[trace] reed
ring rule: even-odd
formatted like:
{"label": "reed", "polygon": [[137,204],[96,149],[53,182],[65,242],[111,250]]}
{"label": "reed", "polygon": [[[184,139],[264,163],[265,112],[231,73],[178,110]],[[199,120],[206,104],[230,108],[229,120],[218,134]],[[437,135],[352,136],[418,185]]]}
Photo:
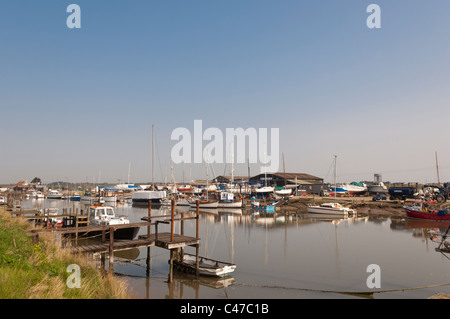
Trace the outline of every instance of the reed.
{"label": "reed", "polygon": [[[39,244],[32,245],[31,239],[27,237],[24,231],[29,227],[28,223],[18,218],[12,218],[7,211],[0,209],[0,299],[7,299],[118,299],[129,298],[126,283],[111,275],[103,276],[99,269],[92,265],[86,257],[74,255],[58,246],[51,235],[41,236]],[[66,282],[71,273],[67,271],[67,266],[75,263],[81,270],[81,283],[80,288],[69,288]]]}

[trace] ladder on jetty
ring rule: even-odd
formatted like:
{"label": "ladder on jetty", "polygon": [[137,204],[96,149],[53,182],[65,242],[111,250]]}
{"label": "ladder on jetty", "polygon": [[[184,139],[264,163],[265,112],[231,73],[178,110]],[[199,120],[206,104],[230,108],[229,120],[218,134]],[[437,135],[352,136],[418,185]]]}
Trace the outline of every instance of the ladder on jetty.
{"label": "ladder on jetty", "polygon": [[[69,245],[68,249],[73,253],[77,254],[92,253],[98,253],[102,254],[102,261],[106,252],[109,256],[109,271],[112,272],[114,263],[114,252],[128,249],[155,246],[170,250],[170,265],[169,282],[173,281],[174,262],[178,264],[182,263],[185,246],[192,246],[196,247],[196,265],[195,274],[199,277],[199,250],[200,246],[199,229],[199,202],[197,201],[196,217],[185,217],[183,212],[180,217],[175,218],[175,203],[172,199],[172,207],[170,215],[162,215],[152,216],[151,211],[151,204],[149,201],[148,212],[148,216],[142,218],[143,222],[118,225],[90,226],[59,228],[52,228],[34,229],[27,231],[32,238],[32,242],[35,243],[39,241],[39,234],[43,232],[57,234],[75,234],[77,239],[79,233],[84,233],[94,231],[101,231],[101,242],[93,244],[78,245],[76,240],[75,245]],[[147,235],[139,235],[138,239],[114,241],[114,233],[118,228],[147,227]],[[184,235],[184,220],[196,220],[196,237]],[[158,233],[158,225],[162,223],[171,225],[171,232]],[[174,225],[175,221],[181,221],[181,234],[174,233]],[[177,269],[192,273],[192,266],[188,267],[177,266]],[[16,211],[14,214],[27,218],[33,218],[33,216],[25,216],[25,214],[20,214]],[[37,211],[26,211],[27,215],[35,213]],[[151,226],[155,226],[155,233],[151,233]],[[106,240],[106,236],[109,232],[109,241]],[[162,218],[162,220],[153,220]]]}

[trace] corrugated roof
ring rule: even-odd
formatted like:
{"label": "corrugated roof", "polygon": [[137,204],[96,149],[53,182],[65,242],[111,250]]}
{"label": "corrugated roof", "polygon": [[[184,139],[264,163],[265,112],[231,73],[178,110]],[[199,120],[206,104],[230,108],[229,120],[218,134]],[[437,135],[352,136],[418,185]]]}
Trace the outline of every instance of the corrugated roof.
{"label": "corrugated roof", "polygon": [[279,172],[275,173],[272,173],[272,175],[275,175],[279,177],[289,179],[293,179],[297,178],[297,180],[322,180],[322,178],[308,174],[304,173],[286,173]]}

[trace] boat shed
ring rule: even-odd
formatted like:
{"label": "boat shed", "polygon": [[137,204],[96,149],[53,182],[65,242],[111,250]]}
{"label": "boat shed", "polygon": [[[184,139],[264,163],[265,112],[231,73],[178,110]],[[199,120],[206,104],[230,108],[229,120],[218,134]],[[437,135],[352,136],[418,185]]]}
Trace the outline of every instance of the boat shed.
{"label": "boat shed", "polygon": [[317,177],[309,174],[303,173],[269,173],[265,174],[264,173],[257,175],[250,178],[250,182],[258,182],[263,183],[266,181],[267,186],[284,186],[285,184],[298,185],[321,184],[323,184],[323,178]]}

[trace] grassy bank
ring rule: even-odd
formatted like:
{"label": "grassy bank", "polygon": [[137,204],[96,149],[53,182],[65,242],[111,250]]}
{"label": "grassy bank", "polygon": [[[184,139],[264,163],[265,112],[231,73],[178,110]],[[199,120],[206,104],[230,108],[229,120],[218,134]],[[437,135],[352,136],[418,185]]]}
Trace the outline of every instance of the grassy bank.
{"label": "grassy bank", "polygon": [[[102,276],[101,272],[96,268],[83,256],[75,256],[60,248],[53,242],[52,237],[45,237],[41,236],[39,244],[32,245],[30,238],[23,232],[29,227],[28,223],[18,218],[11,218],[9,213],[0,207],[0,299],[28,299],[32,298],[43,299],[49,298],[62,299],[85,299],[128,298],[126,287],[125,283],[112,276]],[[73,273],[67,271],[69,265],[78,265],[80,270],[80,288],[68,288],[67,280]]]}

